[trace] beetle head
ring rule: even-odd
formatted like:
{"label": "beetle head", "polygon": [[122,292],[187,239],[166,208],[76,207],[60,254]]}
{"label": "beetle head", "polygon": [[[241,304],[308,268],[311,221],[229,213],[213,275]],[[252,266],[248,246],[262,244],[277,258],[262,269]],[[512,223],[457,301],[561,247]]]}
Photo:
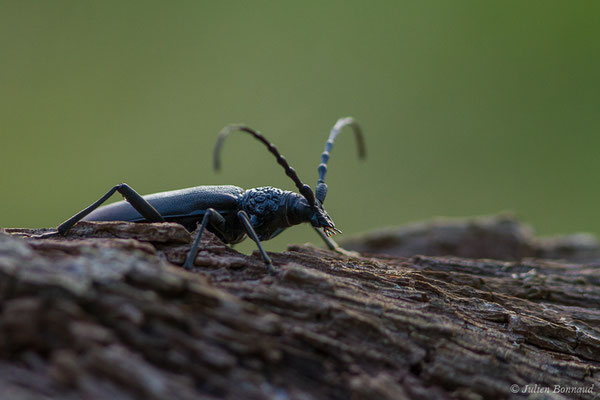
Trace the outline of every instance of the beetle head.
{"label": "beetle head", "polygon": [[295,193],[291,193],[289,198],[291,202],[288,207],[290,212],[288,216],[289,220],[293,225],[305,222],[309,222],[313,227],[322,228],[327,236],[331,236],[337,233],[341,233],[341,231],[335,227],[335,225],[332,219],[325,210],[320,202],[317,200],[312,204],[303,196]]}
{"label": "beetle head", "polygon": [[310,221],[311,225],[318,228],[322,228],[325,234],[329,237],[338,233],[342,233],[341,230],[337,229],[332,219],[323,208],[321,203],[318,201],[316,207],[312,207],[313,212]]}

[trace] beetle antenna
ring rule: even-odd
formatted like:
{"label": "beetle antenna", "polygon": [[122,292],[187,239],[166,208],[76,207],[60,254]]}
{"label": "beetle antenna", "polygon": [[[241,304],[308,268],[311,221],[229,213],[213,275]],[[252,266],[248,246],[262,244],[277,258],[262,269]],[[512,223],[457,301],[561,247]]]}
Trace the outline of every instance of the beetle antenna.
{"label": "beetle antenna", "polygon": [[269,142],[266,138],[256,131],[244,125],[234,124],[233,125],[229,125],[222,129],[218,136],[214,149],[213,158],[213,166],[216,171],[220,170],[220,154],[225,138],[231,133],[237,131],[242,131],[250,134],[267,146],[268,150],[276,157],[278,163],[284,168],[286,175],[293,180],[300,193],[304,196],[311,206],[314,206],[316,203],[314,194],[311,188],[300,180],[295,171],[288,163],[273,144]]}
{"label": "beetle antenna", "polygon": [[344,127],[349,126],[353,129],[357,141],[358,151],[358,155],[360,159],[364,159],[366,156],[366,149],[361,129],[357,122],[351,117],[347,117],[338,119],[331,131],[323,152],[321,156],[321,162],[318,168],[319,177],[316,188],[316,198],[322,203],[324,202],[327,192],[327,186],[325,183],[325,176],[327,172],[327,164],[329,160],[330,154],[334,144],[334,140]]}

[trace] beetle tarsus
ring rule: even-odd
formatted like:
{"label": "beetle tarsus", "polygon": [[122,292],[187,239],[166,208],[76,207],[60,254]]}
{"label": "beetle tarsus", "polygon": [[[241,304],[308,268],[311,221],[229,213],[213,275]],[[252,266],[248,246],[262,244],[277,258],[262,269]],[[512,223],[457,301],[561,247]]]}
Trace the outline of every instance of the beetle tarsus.
{"label": "beetle tarsus", "polygon": [[343,255],[350,257],[360,257],[360,254],[357,252],[347,250],[338,245],[330,236],[325,233],[322,229],[314,227],[315,231],[319,234],[329,249]]}

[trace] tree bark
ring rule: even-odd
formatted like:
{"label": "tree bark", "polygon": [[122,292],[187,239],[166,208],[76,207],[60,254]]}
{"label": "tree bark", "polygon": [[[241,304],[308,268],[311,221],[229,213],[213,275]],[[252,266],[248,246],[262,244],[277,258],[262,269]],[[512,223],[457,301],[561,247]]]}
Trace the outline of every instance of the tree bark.
{"label": "tree bark", "polygon": [[271,277],[257,253],[247,256],[232,250],[208,232],[192,272],[181,268],[193,237],[177,224],[78,223],[67,237],[40,240],[28,237],[48,230],[7,229],[0,236],[0,397],[14,399],[218,399],[414,399],[597,398],[600,393],[600,270],[597,265],[519,258],[515,261],[417,255],[406,257],[368,254],[355,258],[309,246],[292,246],[285,253],[270,253],[279,273]]}
{"label": "tree bark", "polygon": [[408,257],[416,254],[431,255],[452,255],[467,258],[486,258],[511,261],[516,261],[526,258],[536,258],[562,260],[578,263],[600,263],[600,242],[592,235],[583,233],[551,237],[535,237],[533,228],[518,221],[510,213],[491,216],[468,218],[440,218],[399,227],[386,228],[348,238],[343,243],[345,248],[365,253],[390,255]]}

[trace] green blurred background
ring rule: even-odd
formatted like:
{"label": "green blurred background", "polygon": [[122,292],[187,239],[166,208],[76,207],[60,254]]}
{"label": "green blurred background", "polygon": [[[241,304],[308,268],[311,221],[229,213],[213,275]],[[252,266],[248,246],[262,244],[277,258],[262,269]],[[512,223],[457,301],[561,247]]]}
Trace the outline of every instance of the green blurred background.
{"label": "green blurred background", "polygon": [[[347,133],[337,139],[327,178],[330,190],[325,206],[345,235],[437,216],[468,216],[512,210],[544,235],[577,231],[600,232],[597,206],[600,196],[598,147],[600,143],[600,1],[445,1],[240,2],[0,1],[0,132],[1,188],[0,227],[54,226],[89,204],[118,182],[127,182],[141,194],[206,184],[234,184],[246,188],[270,185],[292,190],[294,186],[264,147],[243,134],[232,136],[225,145],[223,171],[217,175],[211,169],[211,152],[217,132],[227,123],[244,122],[260,130],[278,147],[306,182],[315,187],[317,163],[330,129],[338,117],[353,115],[363,124],[369,155],[365,163],[357,161],[354,139]],[[265,245],[270,250],[282,250],[287,243],[321,241],[308,226],[293,228]]]}

